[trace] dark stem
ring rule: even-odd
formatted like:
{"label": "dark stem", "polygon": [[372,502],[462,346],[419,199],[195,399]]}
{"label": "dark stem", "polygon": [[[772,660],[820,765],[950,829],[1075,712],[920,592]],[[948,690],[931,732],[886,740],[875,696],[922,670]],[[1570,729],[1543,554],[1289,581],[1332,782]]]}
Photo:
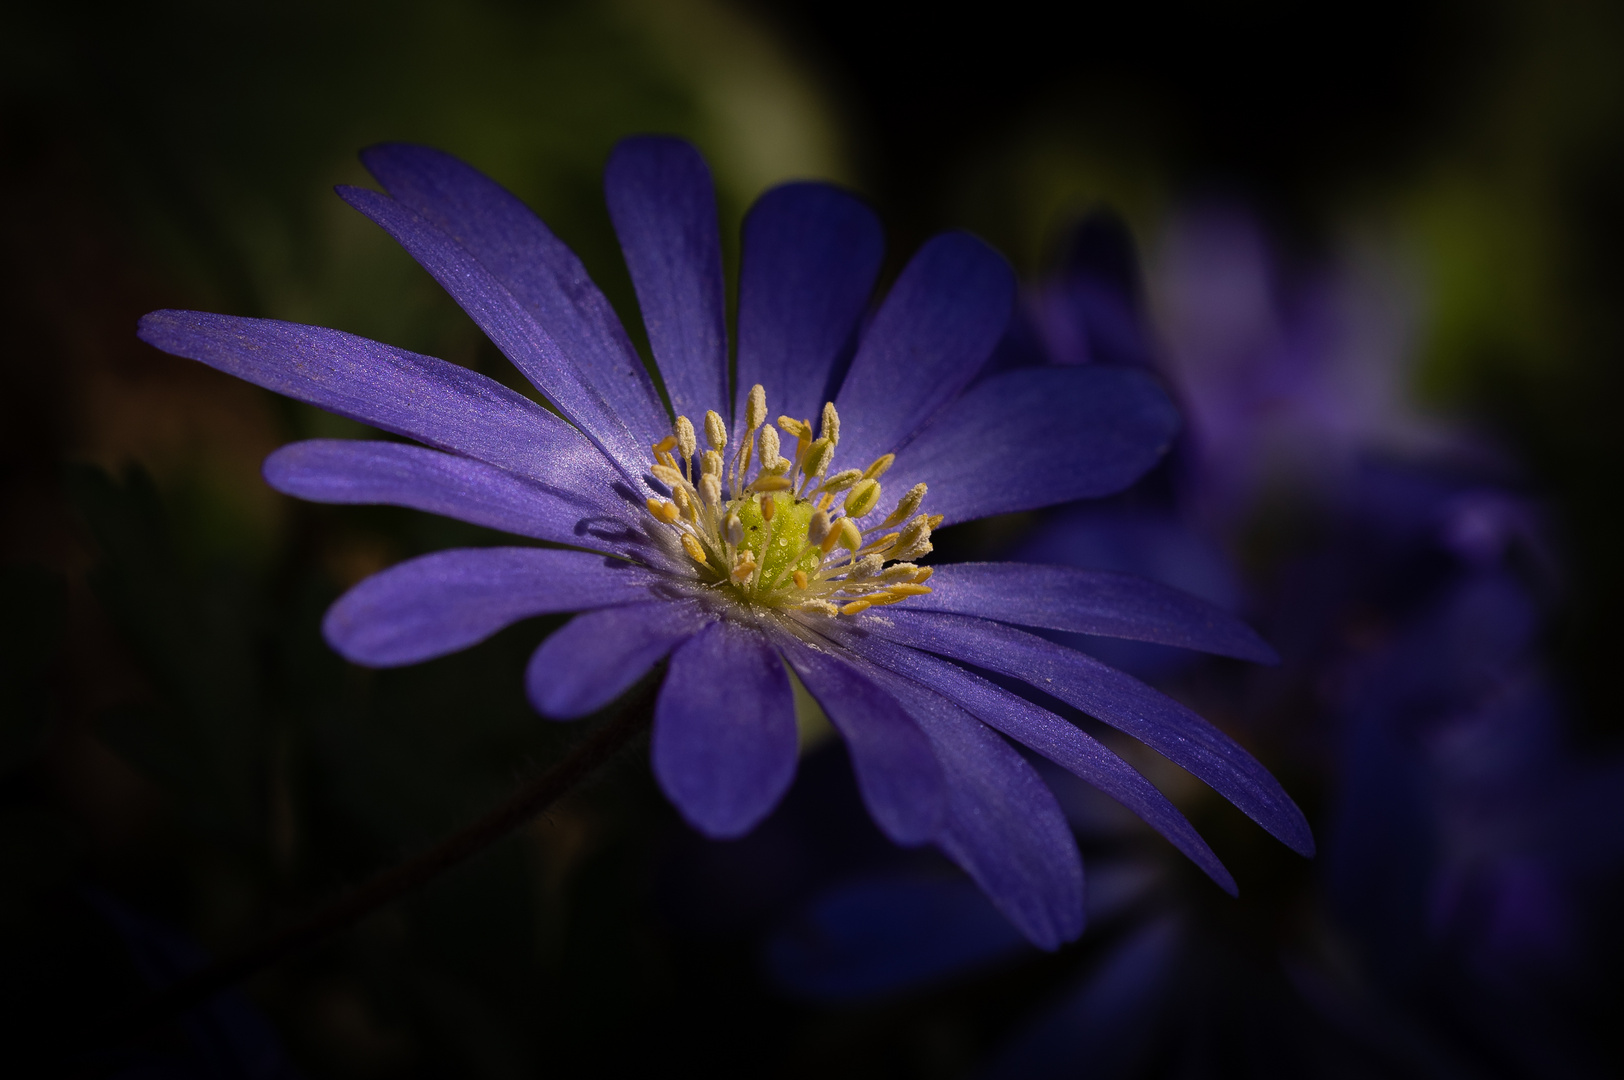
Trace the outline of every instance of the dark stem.
{"label": "dark stem", "polygon": [[149,998],[119,1025],[126,1036],[139,1036],[175,1019],[227,988],[327,938],[473,856],[545,810],[607,762],[650,724],[652,710],[644,700],[640,700],[579,744],[564,759],[479,820],[425,852],[382,873],[304,921],[274,933],[247,949],[192,973]]}

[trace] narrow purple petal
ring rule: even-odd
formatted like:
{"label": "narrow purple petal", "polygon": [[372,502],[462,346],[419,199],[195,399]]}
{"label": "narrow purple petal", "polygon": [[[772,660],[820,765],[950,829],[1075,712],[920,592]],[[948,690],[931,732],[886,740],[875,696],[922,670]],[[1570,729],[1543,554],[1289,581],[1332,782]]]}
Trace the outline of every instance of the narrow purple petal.
{"label": "narrow purple petal", "polygon": [[1113,752],[1069,722],[947,661],[872,637],[853,648],[872,661],[937,691],[994,729],[1035,750],[1116,800],[1158,831],[1232,896],[1239,892],[1233,878],[1182,813],[1145,778]]}
{"label": "narrow purple petal", "polygon": [[390,234],[454,299],[508,359],[579,429],[629,476],[640,476],[646,466],[649,448],[565,352],[551,334],[490,271],[450,235],[393,198],[368,189],[340,185],[337,192],[348,203]]}
{"label": "narrow purple petal", "polygon": [[600,609],[579,615],[545,640],[532,655],[525,674],[529,699],[538,712],[553,719],[572,720],[591,714],[617,698],[683,642],[701,631],[712,621],[697,605],[666,600]]}
{"label": "narrow purple petal", "polygon": [[1087,365],[1078,367],[1024,369],[993,375],[944,407],[906,448],[900,451],[892,476],[909,484],[924,481],[930,486],[927,508],[952,523],[1115,493],[1143,475],[1167,449],[1180,425],[1177,410],[1153,377],[1137,369]]}
{"label": "narrow purple petal", "polygon": [[592,497],[620,479],[600,453],[573,428],[532,401],[482,375],[459,366],[333,330],[278,321],[179,311],[156,311],[141,318],[138,333],[142,340],[164,351],[195,360],[269,390],[431,446],[467,455],[555,487]]}
{"label": "narrow purple petal", "polygon": [[884,253],[884,231],[873,211],[861,200],[829,184],[793,182],[773,189],[760,197],[744,220],[739,290],[737,378],[735,416],[742,423],[744,397],[757,382],[766,388],[771,411],[816,422],[824,402],[832,399],[835,368],[852,341],[874,285]]}
{"label": "narrow purple petal", "polygon": [[[941,407],[958,395],[983,366],[1010,321],[1015,285],[1013,273],[1002,257],[971,234],[954,232],[936,236],[919,249],[901,273],[864,335],[836,400],[842,423],[841,458],[860,468],[879,454],[896,451]],[[977,458],[982,448],[958,447],[954,456]]]}
{"label": "narrow purple petal", "polygon": [[931,585],[936,591],[910,601],[910,608],[981,617],[1018,625],[1146,641],[1266,663],[1278,663],[1278,656],[1247,624],[1221,608],[1168,585],[1129,574],[1020,563],[967,563],[936,565]]}
{"label": "narrow purple petal", "polygon": [[779,643],[794,670],[844,738],[866,807],[883,832],[896,843],[912,846],[934,838],[941,828],[948,800],[945,777],[929,740],[897,701],[841,658],[787,637]]}
{"label": "narrow purple petal", "polygon": [[769,813],[793,780],[799,748],[791,686],[779,656],[758,633],[724,620],[715,623],[677,649],[658,699],[652,743],[653,769],[660,786],[691,826],[717,840],[744,835]]}
{"label": "narrow purple petal", "polygon": [[953,702],[918,683],[854,656],[852,663],[896,698],[927,734],[946,775],[950,793],[948,815],[936,840],[943,852],[965,869],[995,904],[1036,946],[1050,950],[1077,937],[1083,929],[1083,867],[1074,839],[1054,795],[1028,763],[997,734]]}
{"label": "narrow purple petal", "polygon": [[285,494],[321,503],[388,505],[408,507],[519,535],[548,541],[621,553],[641,552],[647,539],[603,504],[580,495],[519,476],[483,462],[408,444],[378,441],[317,439],[286,445],[268,456],[261,471],[271,487]]}
{"label": "narrow purple petal", "polygon": [[879,637],[1017,678],[1142,741],[1198,777],[1293,850],[1308,856],[1315,850],[1311,831],[1302,813],[1269,772],[1231,738],[1190,710],[1138,681],[1083,654],[1007,626],[979,619],[889,608],[884,619],[865,617],[859,625]]}
{"label": "narrow purple petal", "polygon": [[330,645],[347,659],[366,666],[389,667],[415,663],[463,649],[526,617],[643,601],[660,577],[629,563],[585,552],[534,548],[501,547],[442,551],[403,562],[363,580],[334,603],[323,620],[323,632]]}
{"label": "narrow purple petal", "polygon": [[642,442],[655,442],[670,433],[670,422],[655,387],[611,306],[575,256],[522,201],[479,171],[441,151],[401,142],[372,146],[361,155],[364,164],[394,198],[448,234],[478,260],[552,337],[586,382],[599,392]]}
{"label": "narrow purple petal", "polygon": [[709,170],[701,155],[690,144],[675,138],[646,136],[623,140],[612,152],[603,179],[608,207],[638,298],[649,341],[674,411],[699,425],[707,409],[728,415],[727,377],[728,371],[722,270],[714,188]]}

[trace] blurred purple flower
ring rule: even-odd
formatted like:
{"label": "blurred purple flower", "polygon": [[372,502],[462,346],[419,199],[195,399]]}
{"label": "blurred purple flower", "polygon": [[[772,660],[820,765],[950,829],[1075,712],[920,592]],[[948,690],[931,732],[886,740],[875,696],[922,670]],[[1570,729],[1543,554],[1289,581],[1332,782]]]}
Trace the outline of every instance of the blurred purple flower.
{"label": "blurred purple flower", "polygon": [[[1082,863],[1051,792],[999,732],[1060,763],[1134,809],[1231,892],[1234,881],[1178,811],[1129,765],[1069,722],[959,665],[975,665],[1030,685],[1140,739],[1199,776],[1296,851],[1313,850],[1305,819],[1276,781],[1237,744],[1187,709],[1114,669],[1006,624],[1119,636],[1269,661],[1273,652],[1242,622],[1177,590],[1122,575],[1008,563],[917,567],[934,526],[1117,492],[1141,475],[1166,450],[1178,417],[1158,385],[1142,372],[1093,366],[1004,372],[975,381],[1010,318],[1014,279],[999,255],[966,233],[939,234],[914,255],[870,321],[862,323],[883,253],[882,227],[862,202],[826,184],[790,183],[762,195],[743,224],[736,389],[731,395],[719,240],[709,171],[695,149],[673,138],[623,141],[606,166],[606,194],[675,421],[619,322],[574,255],[516,198],[464,164],[424,147],[381,145],[362,157],[389,194],[344,186],[340,196],[388,231],[439,281],[564,418],[470,370],[328,329],[191,312],[159,311],[141,320],[143,340],[276,391],[422,443],[316,440],[286,446],[266,460],[265,477],[279,491],[316,501],[410,506],[584,551],[513,547],[445,551],[405,562],[363,581],[333,605],[323,629],[345,657],[373,667],[415,663],[467,647],[529,615],[584,611],[536,650],[526,675],[530,701],[547,717],[577,719],[605,706],[670,655],[655,711],[651,756],[658,783],[692,825],[713,838],[745,834],[777,803],[796,771],[797,739],[787,662],[843,734],[868,810],[898,844],[934,843],[965,868],[1030,940],[1051,948],[1081,932]],[[880,480],[903,497],[881,504]]]}

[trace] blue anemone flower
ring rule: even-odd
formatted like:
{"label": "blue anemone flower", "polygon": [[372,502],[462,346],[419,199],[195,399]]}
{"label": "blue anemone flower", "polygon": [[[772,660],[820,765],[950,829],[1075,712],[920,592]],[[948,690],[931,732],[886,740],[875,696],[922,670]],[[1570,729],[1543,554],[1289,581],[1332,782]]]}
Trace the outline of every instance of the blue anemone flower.
{"label": "blue anemone flower", "polygon": [[1010,319],[1015,280],[1003,258],[967,233],[945,232],[922,245],[866,320],[884,249],[881,225],[863,202],[827,184],[790,183],[763,194],[744,221],[733,392],[714,192],[704,159],[681,140],[645,136],[620,143],[606,165],[605,190],[671,412],[609,305],[576,258],[521,201],[470,167],[436,150],[391,143],[362,156],[387,193],[342,186],[338,194],[394,237],[441,284],[552,405],[557,414],[473,371],[330,329],[193,312],[157,311],[141,320],[140,337],[159,348],[417,442],[314,440],[286,446],[267,459],[263,474],[277,491],[320,502],[410,506],[558,545],[449,550],[406,561],[360,582],[328,611],[323,631],[340,654],[367,666],[407,665],[468,647],[526,616],[582,612],[538,647],[525,674],[530,701],[544,716],[567,720],[594,713],[670,657],[655,707],[651,763],[660,786],[694,828],[718,839],[747,833],[790,785],[798,757],[790,671],[796,673],[845,740],[868,812],[895,843],[936,845],[961,864],[1027,938],[1050,949],[1082,931],[1082,863],[1056,799],[1005,735],[1087,779],[1145,818],[1229,892],[1235,882],[1181,814],[1140,773],[1071,723],[969,669],[976,666],[1031,686],[1134,736],[1199,776],[1296,851],[1313,850],[1307,822],[1274,778],[1237,744],[1191,711],[1123,674],[1016,626],[1129,637],[1268,662],[1273,651],[1233,616],[1163,585],[1114,574],[1018,564],[921,565],[933,528],[1113,492],[1128,486],[1163,454],[1179,421],[1163,390],[1143,371],[1086,367],[979,374]]}

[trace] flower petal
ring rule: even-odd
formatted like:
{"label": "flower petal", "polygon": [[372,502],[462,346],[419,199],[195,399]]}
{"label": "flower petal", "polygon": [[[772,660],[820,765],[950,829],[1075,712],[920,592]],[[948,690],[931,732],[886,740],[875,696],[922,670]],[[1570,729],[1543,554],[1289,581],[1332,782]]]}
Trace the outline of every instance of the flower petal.
{"label": "flower petal", "polygon": [[1310,856],[1315,843],[1304,815],[1268,771],[1232,739],[1192,711],[1147,686],[1083,654],[1001,624],[970,618],[889,608],[884,620],[864,617],[860,625],[877,636],[1017,678],[1140,740],[1197,776],[1294,851]]}
{"label": "flower petal", "polygon": [[884,253],[884,231],[873,211],[863,201],[829,184],[793,182],[773,189],[759,198],[744,220],[739,290],[736,423],[743,424],[745,394],[757,383],[766,387],[770,411],[816,422],[825,401],[832,400],[837,365],[852,341],[874,286]]}
{"label": "flower petal", "polygon": [[935,837],[940,830],[947,805],[946,780],[929,741],[897,701],[838,656],[808,646],[786,635],[780,646],[804,684],[845,740],[864,801],[879,828],[897,844],[920,844]]}
{"label": "flower petal", "polygon": [[459,366],[333,330],[273,320],[240,318],[198,312],[156,311],[141,318],[138,333],[142,340],[166,352],[193,359],[266,389],[428,445],[466,455],[576,494],[591,496],[608,490],[619,478],[597,450],[566,423],[523,396],[482,375]]}
{"label": "flower petal", "polygon": [[715,623],[677,649],[657,702],[652,744],[653,769],[660,786],[690,824],[705,835],[718,839],[742,836],[769,813],[793,780],[797,760],[798,740],[790,682],[778,654],[755,631],[724,621]]}
{"label": "flower petal", "polygon": [[622,561],[585,552],[532,548],[500,547],[441,551],[403,562],[363,580],[333,604],[323,620],[323,632],[331,647],[353,662],[379,668],[417,663],[471,646],[515,622],[536,615],[643,601],[659,576]]}
{"label": "flower petal", "polygon": [[538,390],[630,477],[641,476],[649,451],[641,435],[633,432],[611,404],[550,333],[486,266],[449,234],[395,199],[369,189],[340,185],[336,191],[348,203],[390,234],[445,290]]}
{"label": "flower petal", "polygon": [[577,494],[527,479],[483,462],[408,444],[367,440],[315,439],[284,446],[267,457],[262,470],[267,483],[279,492],[311,501],[336,504],[377,504],[403,506],[537,539],[622,553],[643,551],[647,539],[602,504]]}
{"label": "flower petal", "polygon": [[892,475],[910,485],[923,481],[930,486],[926,507],[951,523],[1115,493],[1143,475],[1166,451],[1179,427],[1178,411],[1154,379],[1139,369],[1088,366],[1015,370],[991,376],[943,408],[905,449],[900,451]]}
{"label": "flower petal", "polygon": [[1223,609],[1168,585],[1129,574],[1020,563],[965,563],[936,565],[932,579],[933,592],[910,600],[910,608],[981,617],[1026,626],[1152,642],[1267,663],[1278,663],[1278,655],[1249,626]]}
{"label": "flower petal", "polygon": [[610,305],[577,258],[520,199],[474,168],[439,150],[403,143],[387,143],[364,150],[361,161],[394,198],[454,238],[498,280],[558,344],[585,382],[600,393],[641,442],[658,441],[670,432],[670,419],[642,362]]}
{"label": "flower petal", "polygon": [[1206,872],[1220,887],[1234,896],[1238,890],[1233,878],[1183,814],[1142,775],[1101,743],[1062,718],[957,666],[916,650],[873,638],[853,648],[872,661],[937,691],[991,727],[1033,749],[1110,796],[1145,821]]}
{"label": "flower petal", "polygon": [[1083,929],[1083,868],[1075,842],[1055,797],[1034,770],[1002,738],[948,699],[908,679],[892,676],[882,682],[928,734],[949,781],[949,814],[937,841],[944,852],[970,874],[1004,914],[1037,946],[1049,951],[1077,937]]}
{"label": "flower petal", "polygon": [[841,460],[860,468],[883,453],[897,451],[940,408],[959,394],[983,366],[1010,321],[1015,286],[1014,275],[1003,258],[981,241],[965,232],[939,234],[922,246],[905,267],[864,334],[836,401],[842,420]]}
{"label": "flower petal", "polygon": [[720,248],[714,189],[709,169],[698,151],[685,141],[668,137],[643,136],[624,140],[615,147],[605,168],[604,183],[609,212],[635,288],[648,337],[674,411],[699,424],[708,409],[727,417],[727,347]]}
{"label": "flower petal", "polygon": [[525,672],[529,701],[542,715],[561,720],[573,720],[593,713],[624,693],[676,647],[713,621],[697,605],[663,600],[601,609],[579,615],[549,637],[535,650]]}

